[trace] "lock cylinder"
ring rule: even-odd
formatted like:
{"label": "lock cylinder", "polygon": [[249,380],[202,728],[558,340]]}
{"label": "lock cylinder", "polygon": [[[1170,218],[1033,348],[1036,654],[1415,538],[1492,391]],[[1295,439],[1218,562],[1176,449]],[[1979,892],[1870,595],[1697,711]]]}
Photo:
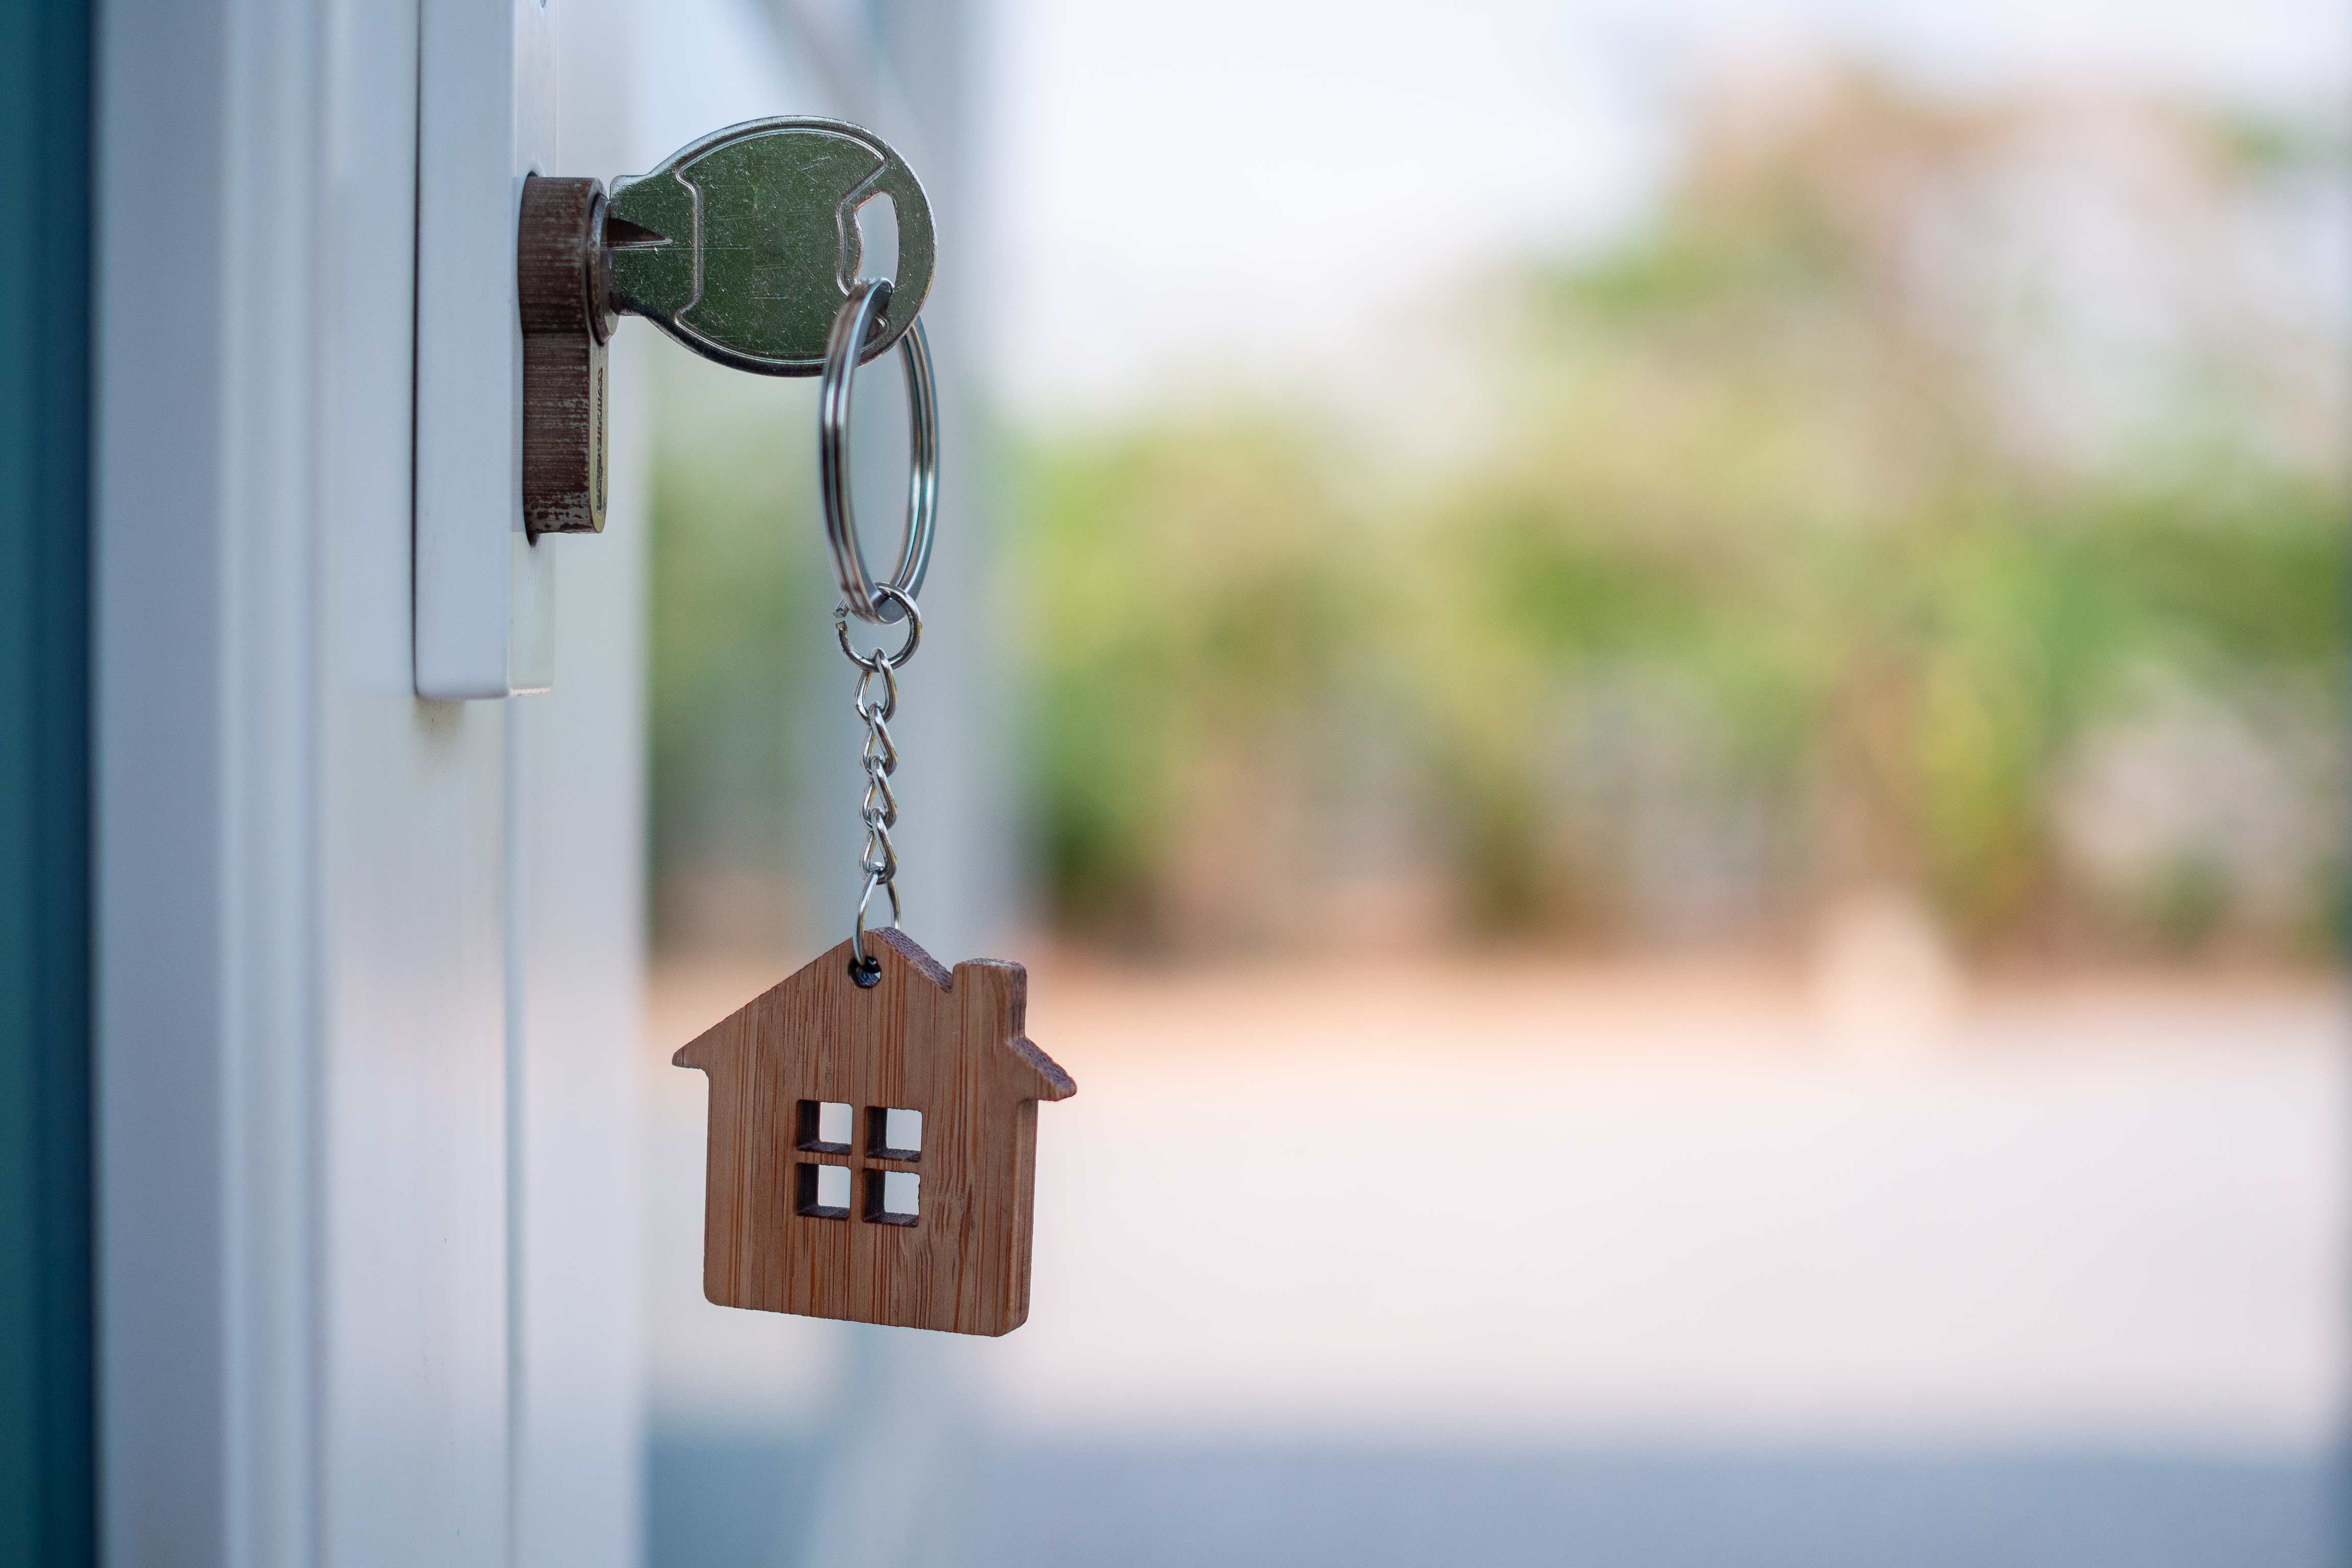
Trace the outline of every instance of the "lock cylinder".
{"label": "lock cylinder", "polygon": [[522,517],[532,540],[545,533],[602,532],[606,516],[607,340],[618,319],[608,307],[603,226],[606,202],[601,180],[533,175],[525,180],[519,218],[517,279],[523,354]]}

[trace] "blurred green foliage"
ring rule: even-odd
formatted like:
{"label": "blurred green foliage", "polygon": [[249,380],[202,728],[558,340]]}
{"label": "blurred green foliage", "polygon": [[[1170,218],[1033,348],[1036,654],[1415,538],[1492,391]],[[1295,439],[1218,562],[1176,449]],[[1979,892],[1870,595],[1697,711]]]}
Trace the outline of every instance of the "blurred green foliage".
{"label": "blurred green foliage", "polygon": [[807,447],[814,411],[804,386],[741,376],[658,342],[652,345],[658,394],[652,493],[650,710],[652,913],[656,940],[674,946],[767,951],[789,941],[793,817],[802,749],[789,742],[805,725],[824,633],[823,565]]}
{"label": "blurred green foliage", "polygon": [[[1244,408],[1029,439],[1018,453],[1015,549],[1029,692],[1028,795],[1048,906],[1067,928],[1105,941],[1213,942],[1300,933],[1361,883],[1327,825],[1370,814],[1381,866],[1433,882],[1456,929],[1612,937],[1681,926],[1752,934],[1794,925],[1843,888],[1894,883],[1918,891],[1956,933],[1981,946],[2200,942],[2233,929],[2272,947],[2307,940],[2343,868],[2333,832],[2279,851],[2303,860],[2294,908],[2263,907],[2228,871],[2230,799],[2157,807],[2144,867],[2104,873],[2068,847],[2062,798],[2098,746],[2124,746],[2168,691],[2289,731],[2334,735],[2345,696],[2347,499],[2332,341],[2306,321],[2280,334],[2211,268],[2181,283],[2210,226],[2236,224],[2263,197],[2248,128],[2149,108],[2119,123],[2189,196],[2160,216],[2125,210],[2158,273],[2147,291],[2195,300],[2121,348],[2097,341],[2102,289],[2054,285],[2028,196],[2083,126],[2067,105],[1933,106],[1849,76],[1770,110],[1723,108],[1652,226],[1608,253],[1528,270],[1495,291],[1504,305],[1455,325],[1476,343],[1484,439],[1439,461],[1400,461],[1334,421]],[[2332,825],[2334,773],[2288,757],[2297,807]],[[2218,847],[2165,823],[2221,821]],[[2096,163],[2076,170],[2077,195],[2103,190]]]}

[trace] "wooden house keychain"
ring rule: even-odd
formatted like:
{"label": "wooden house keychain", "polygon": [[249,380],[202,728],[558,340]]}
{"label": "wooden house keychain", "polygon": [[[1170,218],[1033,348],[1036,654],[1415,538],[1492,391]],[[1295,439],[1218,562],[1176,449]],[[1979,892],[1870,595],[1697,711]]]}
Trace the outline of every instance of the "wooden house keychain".
{"label": "wooden house keychain", "polygon": [[[1029,1301],[1036,1103],[1074,1094],[1072,1079],[1024,1035],[1026,976],[1019,963],[974,959],[944,969],[899,929],[893,736],[901,673],[919,650],[924,626],[917,604],[936,527],[939,442],[932,369],[919,314],[931,277],[931,221],[924,193],[901,159],[868,132],[838,121],[792,119],[755,122],[703,138],[642,179],[616,184],[607,222],[631,237],[695,235],[691,254],[614,242],[614,267],[632,308],[706,356],[772,374],[821,373],[819,440],[822,505],[843,603],[834,615],[839,646],[856,669],[854,703],[865,725],[862,887],[849,938],[677,1050],[673,1062],[709,1076],[704,1280],[707,1299],[719,1305],[984,1335],[1005,1334],[1025,1321]],[[845,457],[855,369],[896,343],[902,358],[912,429],[908,513],[904,551],[887,582],[872,577],[856,530]],[[856,210],[880,191],[894,201],[900,239],[897,283],[863,279]],[[899,647],[858,653],[850,637],[851,620],[898,628]],[[890,926],[868,926],[877,893],[887,896]],[[822,353],[793,339],[822,329]]]}

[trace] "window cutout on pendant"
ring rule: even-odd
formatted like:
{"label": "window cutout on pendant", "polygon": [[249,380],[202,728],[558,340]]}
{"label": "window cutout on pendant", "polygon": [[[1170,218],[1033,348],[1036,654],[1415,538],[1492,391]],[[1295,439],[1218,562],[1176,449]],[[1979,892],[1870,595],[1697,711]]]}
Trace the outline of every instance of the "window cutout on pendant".
{"label": "window cutout on pendant", "polygon": [[851,1173],[848,1166],[803,1163],[798,1165],[796,1175],[796,1213],[807,1216],[845,1220],[849,1215]]}
{"label": "window cutout on pendant", "polygon": [[831,1102],[804,1100],[799,1102],[797,1147],[803,1151],[845,1153],[851,1152],[853,1117],[851,1106],[845,1102]]}
{"label": "window cutout on pendant", "polygon": [[922,1116],[919,1110],[899,1108],[869,1107],[867,1112],[867,1152],[871,1157],[913,1161],[920,1156],[922,1133]]}
{"label": "window cutout on pendant", "polygon": [[919,1222],[920,1176],[917,1173],[894,1171],[869,1171],[866,1173],[865,1217],[868,1222],[912,1226]]}

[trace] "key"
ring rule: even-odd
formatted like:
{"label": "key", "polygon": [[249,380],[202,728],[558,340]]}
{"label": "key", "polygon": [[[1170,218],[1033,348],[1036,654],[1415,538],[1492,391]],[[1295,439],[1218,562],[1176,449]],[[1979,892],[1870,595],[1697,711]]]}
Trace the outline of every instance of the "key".
{"label": "key", "polygon": [[821,372],[828,330],[865,261],[857,212],[872,201],[887,198],[895,210],[899,249],[890,298],[859,358],[867,362],[889,349],[913,322],[927,298],[934,267],[934,235],[929,201],[910,168],[878,137],[841,121],[782,116],[740,123],[697,140],[646,175],[614,182],[603,219],[610,304],[642,316],[692,351],[734,368],[775,375],[812,375]]}

